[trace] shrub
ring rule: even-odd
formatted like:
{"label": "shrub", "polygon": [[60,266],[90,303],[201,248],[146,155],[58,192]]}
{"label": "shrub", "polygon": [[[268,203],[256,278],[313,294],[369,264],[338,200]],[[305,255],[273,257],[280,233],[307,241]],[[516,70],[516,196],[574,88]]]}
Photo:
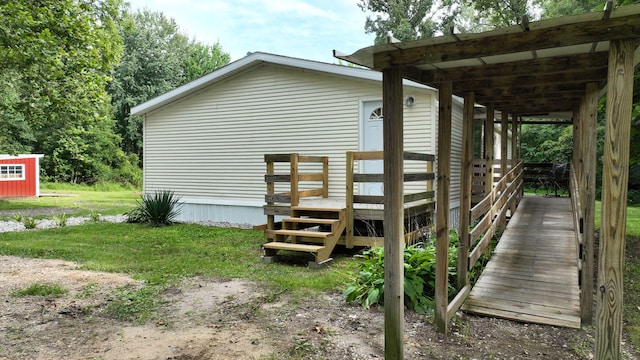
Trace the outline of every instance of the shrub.
{"label": "shrub", "polygon": [[67,215],[66,213],[62,213],[54,217],[56,224],[60,227],[65,227],[67,224]]}
{"label": "shrub", "polygon": [[11,217],[11,219],[17,222],[23,222],[25,217],[23,213],[21,212],[15,212]]}
{"label": "shrub", "polygon": [[173,225],[175,218],[180,214],[180,199],[173,191],[165,190],[161,191],[157,191],[152,194],[143,194],[141,199],[138,203],[138,208],[133,210],[128,216],[130,219],[133,218],[141,221],[131,221],[134,222],[147,222],[153,226]]}
{"label": "shrub", "polygon": [[[434,244],[430,243],[419,243],[404,248],[404,299],[407,307],[419,313],[425,313],[431,310],[434,304],[435,282],[436,252]],[[366,308],[376,304],[383,305],[384,299],[384,251],[382,247],[374,247],[358,255],[365,260],[360,264],[358,274],[354,282],[347,286],[343,293],[347,302],[356,301]],[[454,294],[455,288],[451,285],[456,283],[457,249],[458,238],[456,231],[451,231],[449,237],[450,242],[449,253],[449,293]]]}
{"label": "shrub", "polygon": [[37,225],[37,224],[36,220],[32,217],[24,217],[22,222],[23,222],[24,227],[27,229],[35,229]]}

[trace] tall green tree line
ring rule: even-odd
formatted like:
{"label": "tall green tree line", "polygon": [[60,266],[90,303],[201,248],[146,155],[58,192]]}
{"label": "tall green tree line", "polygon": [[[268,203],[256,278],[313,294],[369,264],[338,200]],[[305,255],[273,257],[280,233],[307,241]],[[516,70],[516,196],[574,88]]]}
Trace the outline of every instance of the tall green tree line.
{"label": "tall green tree line", "polygon": [[128,117],[131,107],[196,78],[229,62],[229,57],[218,44],[211,46],[192,40],[180,33],[175,22],[161,14],[147,11],[133,13],[119,0],[66,0],[12,1],[0,0],[0,110],[0,153],[42,153],[42,175],[45,180],[92,183],[102,181],[138,182],[140,178],[138,159],[141,137],[140,120]]}

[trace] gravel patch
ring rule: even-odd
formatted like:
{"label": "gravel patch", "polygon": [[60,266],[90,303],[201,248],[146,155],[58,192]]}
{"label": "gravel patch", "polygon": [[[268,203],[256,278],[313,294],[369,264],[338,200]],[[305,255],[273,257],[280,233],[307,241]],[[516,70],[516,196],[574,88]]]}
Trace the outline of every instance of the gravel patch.
{"label": "gravel patch", "polygon": [[[23,223],[12,220],[0,221],[0,233],[6,232],[21,231],[27,230],[23,224]],[[54,219],[40,219],[36,221],[36,230],[49,229],[59,227],[57,221]],[[68,217],[66,221],[66,226],[74,226],[81,225],[92,220],[87,216],[82,217]],[[114,223],[124,223],[127,219],[127,215],[122,215],[108,216],[101,216],[99,221]]]}
{"label": "gravel patch", "polygon": [[[226,222],[200,221],[198,222],[183,222],[186,223],[195,224],[214,227],[227,228],[252,229],[253,225],[249,224],[241,224]],[[28,230],[24,227],[23,223],[12,220],[8,220],[6,221],[0,221],[0,233],[7,232],[23,231]],[[36,226],[35,230],[49,229],[59,227],[55,218],[43,219],[36,220]],[[127,221],[127,215],[121,214],[120,215],[100,216],[100,221],[114,223],[123,223]],[[81,217],[68,217],[66,221],[66,226],[77,226],[91,221],[90,217],[86,216]]]}

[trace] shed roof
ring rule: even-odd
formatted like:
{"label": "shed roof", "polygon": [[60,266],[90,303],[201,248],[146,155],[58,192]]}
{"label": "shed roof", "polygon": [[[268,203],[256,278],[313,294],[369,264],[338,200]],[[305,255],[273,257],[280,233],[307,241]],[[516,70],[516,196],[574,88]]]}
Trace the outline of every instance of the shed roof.
{"label": "shed roof", "polygon": [[438,88],[445,82],[452,81],[454,95],[463,96],[464,92],[474,91],[476,102],[482,104],[494,103],[496,110],[522,116],[545,115],[551,113],[573,112],[579,108],[587,83],[595,82],[603,89],[607,79],[608,53],[610,40],[636,39],[636,65],[639,60],[637,45],[640,37],[640,4],[625,6],[613,9],[610,1],[604,11],[531,22],[523,18],[523,24],[477,34],[454,34],[408,42],[377,45],[361,49],[350,56],[334,51],[335,57],[377,70],[394,67],[402,68],[404,78]]}
{"label": "shed roof", "polygon": [[[382,82],[382,76],[379,72],[357,67],[332,64],[321,62],[284,56],[260,52],[254,52],[242,58],[193,81],[136,106],[131,109],[131,115],[143,115],[201,90],[213,84],[266,63],[276,65],[293,67],[305,70],[317,71],[339,76],[343,76],[373,81]],[[435,90],[425,85],[408,80],[403,84],[410,86],[426,89]]]}

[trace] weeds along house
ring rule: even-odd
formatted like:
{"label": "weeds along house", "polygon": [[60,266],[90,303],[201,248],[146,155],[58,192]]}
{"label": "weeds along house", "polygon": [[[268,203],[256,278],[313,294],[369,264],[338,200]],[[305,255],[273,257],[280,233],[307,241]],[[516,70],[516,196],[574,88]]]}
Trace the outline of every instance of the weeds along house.
{"label": "weeds along house", "polygon": [[[168,189],[177,192],[184,204],[179,220],[225,222],[241,224],[263,224],[267,221],[263,210],[267,188],[265,154],[291,154],[328,156],[329,168],[328,197],[345,197],[346,151],[382,150],[382,74],[375,71],[256,52],[196,80],[133,108],[131,114],[144,116],[143,188],[145,193]],[[404,81],[405,150],[436,155],[437,92],[432,88],[410,81]],[[460,151],[462,130],[462,101],[454,102],[452,146],[453,150],[451,194],[452,224],[456,225],[459,191]],[[364,183],[357,186],[354,192],[364,194],[381,194],[382,186]],[[368,172],[382,172],[381,162],[358,162],[353,165],[357,168],[369,167]]]}

